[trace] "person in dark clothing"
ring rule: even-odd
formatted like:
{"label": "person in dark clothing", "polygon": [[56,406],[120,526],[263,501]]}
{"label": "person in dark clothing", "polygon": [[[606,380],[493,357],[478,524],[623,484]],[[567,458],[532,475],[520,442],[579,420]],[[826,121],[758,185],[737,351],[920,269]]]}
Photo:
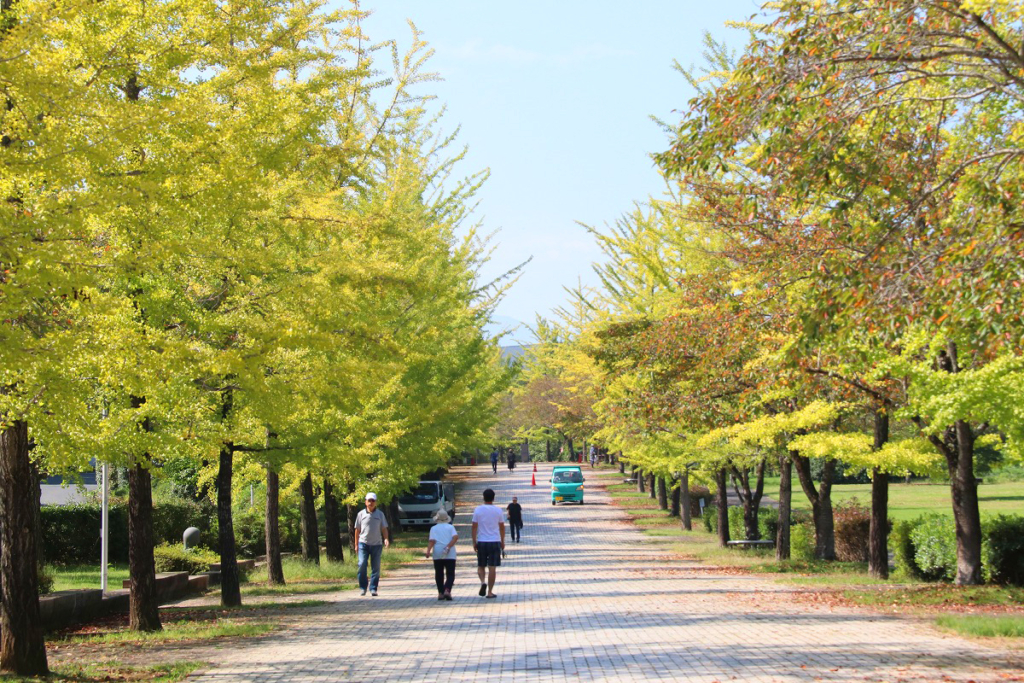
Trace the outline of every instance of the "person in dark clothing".
{"label": "person in dark clothing", "polygon": [[497,465],[499,457],[499,453],[497,449],[496,449],[490,454],[490,458],[493,472],[496,474],[497,470]]}
{"label": "person in dark clothing", "polygon": [[516,465],[516,461],[514,453],[510,452],[507,457],[507,464],[509,471],[513,471]]}
{"label": "person in dark clothing", "polygon": [[520,543],[521,534],[521,530],[523,526],[522,513],[522,507],[517,501],[517,497],[513,497],[512,502],[506,507],[513,542]]}

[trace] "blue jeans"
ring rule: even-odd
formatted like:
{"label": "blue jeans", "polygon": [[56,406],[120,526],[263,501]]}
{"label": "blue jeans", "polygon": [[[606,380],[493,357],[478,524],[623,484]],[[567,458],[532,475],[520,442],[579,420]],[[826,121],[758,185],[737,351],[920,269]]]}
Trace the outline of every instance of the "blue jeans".
{"label": "blue jeans", "polygon": [[[383,549],[383,545],[370,545],[360,542],[358,548],[358,580],[360,589],[364,591],[368,589],[372,592],[376,591],[378,587],[380,574],[381,555]],[[369,559],[371,566],[371,573],[368,581],[367,577],[367,567]]]}

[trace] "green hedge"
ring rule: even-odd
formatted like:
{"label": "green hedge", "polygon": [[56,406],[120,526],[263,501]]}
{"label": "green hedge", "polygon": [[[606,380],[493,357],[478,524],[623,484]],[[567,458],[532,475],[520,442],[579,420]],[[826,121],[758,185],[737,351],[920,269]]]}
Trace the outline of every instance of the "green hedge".
{"label": "green hedge", "polygon": [[[897,571],[913,578],[936,581],[942,580],[951,581],[955,579],[957,570],[955,527],[952,517],[941,515],[925,515],[914,520],[895,523],[890,539],[890,545],[896,558]],[[982,567],[985,580],[992,583],[1024,586],[1024,516],[999,515],[982,520]]]}
{"label": "green hedge", "polygon": [[[48,506],[41,509],[41,519],[43,538],[43,556],[48,564],[78,564],[98,562],[100,555],[100,529],[101,509],[99,504],[90,503],[62,506]],[[200,529],[202,544],[216,548],[217,541],[215,512],[211,505],[203,505],[189,501],[168,501],[154,504],[153,527],[155,543],[180,543],[185,529],[192,525]],[[117,500],[109,506],[109,561],[123,563],[128,561],[127,501]]]}
{"label": "green hedge", "polygon": [[[42,507],[43,556],[47,564],[79,564],[98,563],[100,555],[100,504],[89,503],[63,506]],[[191,525],[199,529],[201,545],[219,553],[218,525],[215,506],[207,502],[199,503],[186,500],[169,500],[155,503],[153,516],[154,544],[181,545],[183,531]],[[237,553],[242,557],[255,557],[265,552],[265,527],[263,506],[234,510],[233,517]],[[128,562],[127,503],[121,498],[111,503],[109,514],[110,532],[110,562]],[[299,506],[282,504],[280,508],[280,523],[282,550],[295,553],[300,547]]]}

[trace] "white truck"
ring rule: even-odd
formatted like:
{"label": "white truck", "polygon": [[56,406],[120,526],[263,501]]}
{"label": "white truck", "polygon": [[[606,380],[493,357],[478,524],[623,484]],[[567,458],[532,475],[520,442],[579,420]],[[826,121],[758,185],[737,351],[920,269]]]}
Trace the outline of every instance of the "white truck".
{"label": "white truck", "polygon": [[398,502],[399,519],[403,526],[424,525],[434,525],[433,515],[442,508],[447,512],[453,523],[455,518],[455,503],[454,484],[440,481],[420,481],[415,489],[399,497]]}

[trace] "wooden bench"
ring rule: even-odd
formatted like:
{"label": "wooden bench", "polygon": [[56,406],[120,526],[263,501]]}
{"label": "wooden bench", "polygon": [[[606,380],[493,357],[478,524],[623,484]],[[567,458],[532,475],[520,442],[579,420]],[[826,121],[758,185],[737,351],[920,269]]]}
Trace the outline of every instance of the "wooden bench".
{"label": "wooden bench", "polygon": [[731,540],[727,542],[727,546],[734,547],[770,547],[768,548],[774,547],[776,541],[770,540]]}

